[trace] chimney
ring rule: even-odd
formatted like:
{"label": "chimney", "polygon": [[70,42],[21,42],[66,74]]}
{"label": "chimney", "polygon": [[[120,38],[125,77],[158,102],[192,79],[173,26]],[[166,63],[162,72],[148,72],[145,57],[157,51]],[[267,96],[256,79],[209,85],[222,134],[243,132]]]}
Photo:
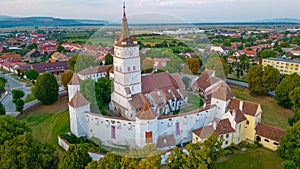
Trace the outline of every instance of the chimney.
{"label": "chimney", "polygon": [[243,108],[243,101],[241,99],[239,102],[239,108],[242,112]]}
{"label": "chimney", "polygon": [[236,118],[236,110],[235,108],[232,112],[232,114],[235,121]]}
{"label": "chimney", "polygon": [[214,130],[216,130],[217,124],[216,120],[213,121],[213,126]]}

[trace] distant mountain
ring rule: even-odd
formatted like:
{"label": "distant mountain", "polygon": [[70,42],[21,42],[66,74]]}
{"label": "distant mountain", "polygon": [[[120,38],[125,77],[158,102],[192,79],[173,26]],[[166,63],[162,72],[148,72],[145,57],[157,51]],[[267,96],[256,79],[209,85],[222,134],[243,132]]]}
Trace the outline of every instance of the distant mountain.
{"label": "distant mountain", "polygon": [[108,22],[107,21],[101,20],[94,20],[74,19],[63,19],[51,17],[13,17],[0,15],[0,27],[10,27],[29,26],[37,27],[40,26],[80,26],[99,25],[104,25]]}
{"label": "distant mountain", "polygon": [[272,23],[300,23],[300,19],[292,18],[276,18],[272,19],[267,19],[255,21],[257,22]]}

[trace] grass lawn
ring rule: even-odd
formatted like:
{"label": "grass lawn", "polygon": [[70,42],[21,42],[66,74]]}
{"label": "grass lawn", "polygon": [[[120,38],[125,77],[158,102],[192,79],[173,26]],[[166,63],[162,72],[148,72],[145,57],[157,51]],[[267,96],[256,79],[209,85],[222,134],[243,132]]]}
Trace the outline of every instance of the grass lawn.
{"label": "grass lawn", "polygon": [[269,96],[263,96],[251,95],[249,89],[234,85],[230,85],[232,91],[237,98],[254,102],[261,104],[263,112],[262,117],[262,122],[271,125],[276,126],[283,129],[287,128],[289,126],[288,122],[288,118],[293,116],[294,114],[292,110],[284,108],[278,105],[275,99]]}
{"label": "grass lawn", "polygon": [[42,104],[35,107],[22,113],[22,115],[18,117],[20,119],[28,123],[31,127],[33,132],[33,136],[34,136],[39,140],[43,142],[46,142],[54,146],[59,154],[61,156],[63,152],[61,148],[59,146],[57,142],[57,136],[61,134],[64,134],[70,130],[69,114],[68,111],[67,106],[68,96],[62,96],[61,98],[60,96],[58,101],[51,105],[44,105]]}
{"label": "grass lawn", "polygon": [[179,112],[189,112],[198,108],[202,106],[203,105],[203,101],[200,96],[196,95],[191,92],[187,92],[188,94],[189,101],[188,99],[189,104],[188,106],[180,110],[182,111]]}
{"label": "grass lawn", "polygon": [[24,102],[27,103],[32,101],[36,99],[33,94],[29,93],[25,99]]}
{"label": "grass lawn", "polygon": [[221,161],[217,163],[217,169],[281,169],[281,163],[284,161],[274,153],[276,152],[262,148],[252,148],[244,151],[238,150],[234,150],[233,154],[227,156],[220,160]]}

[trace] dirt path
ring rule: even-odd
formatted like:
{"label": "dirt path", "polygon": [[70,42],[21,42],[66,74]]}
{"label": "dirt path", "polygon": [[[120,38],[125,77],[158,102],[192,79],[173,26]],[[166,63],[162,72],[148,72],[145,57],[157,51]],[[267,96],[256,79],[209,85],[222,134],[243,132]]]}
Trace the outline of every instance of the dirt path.
{"label": "dirt path", "polygon": [[41,115],[41,114],[46,112],[51,113],[58,113],[63,111],[67,109],[68,109],[68,104],[67,106],[68,100],[68,95],[64,95],[66,96],[60,96],[57,101],[53,104],[50,105],[38,104],[37,105],[30,108],[23,112],[22,113],[18,118],[23,119],[21,118],[26,118],[32,116],[36,116]]}

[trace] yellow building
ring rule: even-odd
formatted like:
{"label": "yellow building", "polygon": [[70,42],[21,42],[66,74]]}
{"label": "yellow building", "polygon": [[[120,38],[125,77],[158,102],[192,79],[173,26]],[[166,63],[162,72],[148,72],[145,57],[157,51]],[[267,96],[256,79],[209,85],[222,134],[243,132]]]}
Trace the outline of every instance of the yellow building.
{"label": "yellow building", "polygon": [[212,123],[207,126],[197,129],[193,131],[193,138],[192,142],[194,143],[199,142],[204,142],[206,138],[210,136],[211,134],[215,132],[217,134],[223,139],[222,148],[225,148],[229,146],[233,143],[238,145],[242,140],[243,142],[244,129],[246,122],[246,118],[241,111],[237,111],[233,110],[235,111],[229,111],[223,115],[222,119],[215,118]]}
{"label": "yellow building", "polygon": [[286,134],[287,133],[283,130],[279,128],[273,126],[265,125],[267,124],[258,123],[257,127],[256,128],[256,142],[257,142],[263,145],[263,147],[265,147],[274,151],[278,148],[279,143],[280,139],[281,136]]}
{"label": "yellow building", "polygon": [[279,70],[281,74],[289,74],[298,73],[300,76],[300,61],[296,60],[290,60],[278,58],[266,58],[268,59],[263,59],[262,63],[264,67],[265,66],[269,65]]}

